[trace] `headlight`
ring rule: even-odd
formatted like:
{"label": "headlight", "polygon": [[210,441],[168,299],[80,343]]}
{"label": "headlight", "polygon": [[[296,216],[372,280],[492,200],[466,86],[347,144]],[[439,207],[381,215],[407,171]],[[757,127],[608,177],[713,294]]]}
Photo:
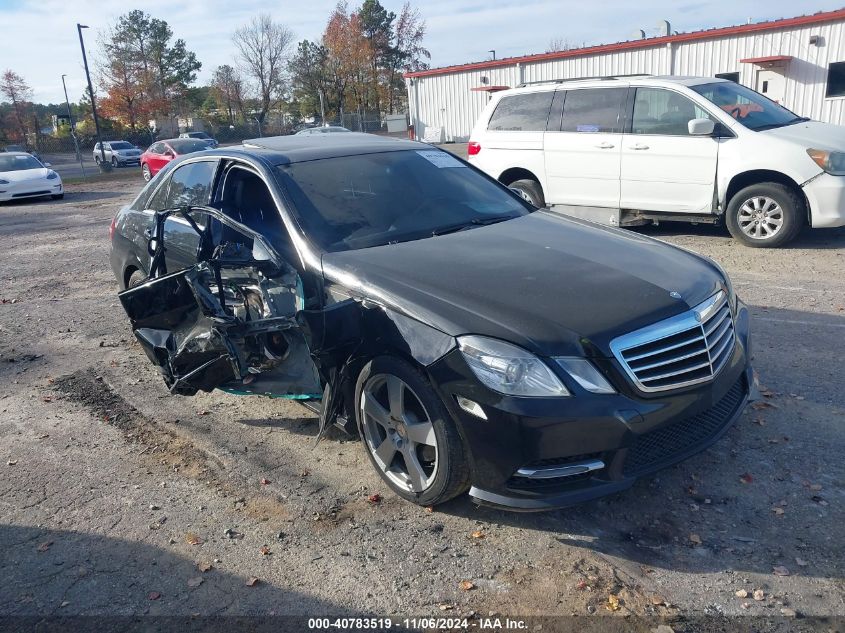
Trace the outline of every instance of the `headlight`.
{"label": "headlight", "polygon": [[54,171],[50,170],[52,171],[49,171],[46,177],[48,179],[53,180],[57,178],[58,178],[58,174]]}
{"label": "headlight", "polygon": [[507,395],[532,397],[551,396],[567,396],[571,394],[557,376],[538,357],[519,347],[496,339],[471,335],[458,337],[458,345],[465,359],[475,375],[484,385],[493,390]]}
{"label": "headlight", "polygon": [[560,357],[555,359],[558,364],[584,389],[593,393],[602,394],[613,394],[617,392],[613,387],[592,363],[588,359],[573,357]]}
{"label": "headlight", "polygon": [[845,153],[841,152],[833,152],[825,150],[815,149],[807,149],[807,153],[816,164],[826,172],[832,175],[845,175]]}

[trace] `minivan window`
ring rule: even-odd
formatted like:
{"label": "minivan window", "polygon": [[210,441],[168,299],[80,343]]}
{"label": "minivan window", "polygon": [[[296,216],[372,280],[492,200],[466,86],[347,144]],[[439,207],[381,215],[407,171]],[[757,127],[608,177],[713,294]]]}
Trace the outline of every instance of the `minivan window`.
{"label": "minivan window", "polygon": [[343,251],[420,239],[508,220],[528,214],[533,209],[501,186],[445,151],[433,149],[394,151],[298,162],[276,167],[281,183],[293,203],[292,210],[298,222],[309,238],[326,251]]}
{"label": "minivan window", "polygon": [[553,91],[540,92],[521,94],[503,97],[497,105],[488,125],[488,130],[497,131],[545,131],[553,95]]}
{"label": "minivan window", "polygon": [[633,114],[631,130],[633,134],[664,135],[685,136],[689,135],[688,122],[693,119],[706,118],[711,118],[706,111],[681,94],[670,90],[651,88],[637,88]]}
{"label": "minivan window", "polygon": [[694,85],[690,88],[729,114],[747,128],[758,131],[780,127],[806,121],[805,117],[800,117],[766,97],[744,86],[731,82],[722,82]]}
{"label": "minivan window", "polygon": [[171,208],[192,205],[206,205],[209,200],[216,163],[216,161],[201,161],[180,166],[173,172],[167,202],[167,208]]}
{"label": "minivan window", "polygon": [[568,90],[565,98],[561,130],[567,132],[598,133],[618,133],[622,131],[622,105],[627,95],[627,88],[598,88],[590,89]]}

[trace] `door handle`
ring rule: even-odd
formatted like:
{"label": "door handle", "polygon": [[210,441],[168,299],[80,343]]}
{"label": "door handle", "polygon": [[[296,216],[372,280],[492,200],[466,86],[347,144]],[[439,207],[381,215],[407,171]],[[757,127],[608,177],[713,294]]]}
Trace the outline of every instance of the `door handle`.
{"label": "door handle", "polygon": [[637,144],[633,146],[632,145],[630,149],[637,150],[645,150],[649,149],[649,146],[644,144]]}
{"label": "door handle", "polygon": [[601,143],[596,145],[595,147],[601,149],[609,149],[614,147],[616,146],[612,143],[607,142],[603,142]]}

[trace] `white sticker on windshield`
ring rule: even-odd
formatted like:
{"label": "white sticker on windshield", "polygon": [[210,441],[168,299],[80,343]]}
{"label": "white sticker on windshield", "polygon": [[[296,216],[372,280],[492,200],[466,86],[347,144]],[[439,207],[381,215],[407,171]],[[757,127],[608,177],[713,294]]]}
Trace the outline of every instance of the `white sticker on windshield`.
{"label": "white sticker on windshield", "polygon": [[420,150],[416,152],[418,154],[439,168],[446,168],[465,167],[465,165],[459,161],[453,156],[446,151],[434,150]]}

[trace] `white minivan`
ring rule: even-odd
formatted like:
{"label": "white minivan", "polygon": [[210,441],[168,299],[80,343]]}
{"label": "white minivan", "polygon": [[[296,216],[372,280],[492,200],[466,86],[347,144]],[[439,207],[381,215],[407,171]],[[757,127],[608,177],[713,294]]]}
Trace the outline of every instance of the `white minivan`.
{"label": "white minivan", "polygon": [[800,117],[762,95],[727,79],[644,76],[549,82],[495,93],[474,127],[468,147],[468,160],[536,205],[619,227],[671,220],[701,223],[725,222],[732,236],[748,246],[779,247],[793,239],[805,224],[816,228],[845,226],[845,128]]}

